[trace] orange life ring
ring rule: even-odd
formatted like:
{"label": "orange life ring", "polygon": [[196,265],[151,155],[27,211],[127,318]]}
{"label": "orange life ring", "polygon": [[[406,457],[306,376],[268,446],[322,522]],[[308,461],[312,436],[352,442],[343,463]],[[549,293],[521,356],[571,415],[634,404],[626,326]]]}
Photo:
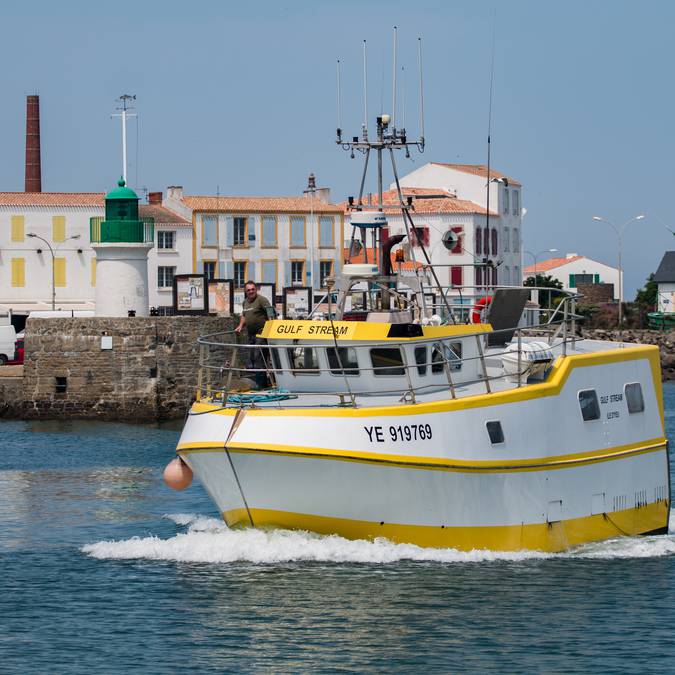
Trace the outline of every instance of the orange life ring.
{"label": "orange life ring", "polygon": [[490,304],[492,300],[492,296],[483,296],[476,301],[473,308],[471,315],[471,322],[475,324],[479,324],[483,322],[483,314]]}

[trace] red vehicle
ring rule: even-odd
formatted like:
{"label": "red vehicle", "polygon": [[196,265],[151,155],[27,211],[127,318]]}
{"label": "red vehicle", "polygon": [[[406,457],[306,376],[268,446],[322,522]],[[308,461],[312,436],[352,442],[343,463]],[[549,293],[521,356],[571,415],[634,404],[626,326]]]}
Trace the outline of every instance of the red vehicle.
{"label": "red vehicle", "polygon": [[16,340],[15,345],[15,359],[7,361],[7,365],[20,365],[24,363],[24,341],[23,337]]}

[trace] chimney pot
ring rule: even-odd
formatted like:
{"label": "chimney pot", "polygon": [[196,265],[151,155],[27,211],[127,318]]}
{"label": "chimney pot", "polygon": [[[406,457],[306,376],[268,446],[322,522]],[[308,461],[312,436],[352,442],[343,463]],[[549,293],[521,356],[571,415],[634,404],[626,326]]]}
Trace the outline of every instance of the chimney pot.
{"label": "chimney pot", "polygon": [[148,200],[149,204],[154,205],[161,205],[162,203],[163,195],[162,191],[154,191],[148,193]]}

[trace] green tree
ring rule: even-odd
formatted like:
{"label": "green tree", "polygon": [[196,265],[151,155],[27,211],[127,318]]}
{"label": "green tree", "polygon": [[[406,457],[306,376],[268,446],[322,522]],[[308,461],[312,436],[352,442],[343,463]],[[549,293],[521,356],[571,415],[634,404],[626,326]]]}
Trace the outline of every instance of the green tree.
{"label": "green tree", "polygon": [[[563,284],[560,280],[556,279],[549,275],[536,274],[536,277],[530,276],[525,280],[523,285],[527,287],[532,287],[556,289],[559,290],[563,288]],[[546,298],[548,308],[555,306],[563,295],[550,290],[549,292],[544,292],[548,297]],[[540,293],[540,297],[545,294]],[[541,300],[539,304],[543,304]]]}
{"label": "green tree", "polygon": [[643,308],[654,309],[657,303],[658,286],[654,279],[654,275],[652,272],[646,281],[645,286],[637,291],[635,302]]}

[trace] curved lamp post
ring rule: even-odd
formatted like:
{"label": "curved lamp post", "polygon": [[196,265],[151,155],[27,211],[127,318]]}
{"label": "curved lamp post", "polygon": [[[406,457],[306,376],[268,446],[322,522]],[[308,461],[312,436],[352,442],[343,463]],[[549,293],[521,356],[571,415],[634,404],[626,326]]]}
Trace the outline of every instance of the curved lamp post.
{"label": "curved lamp post", "polygon": [[[54,250],[51,245],[47,240],[40,236],[34,233],[27,233],[26,237],[32,238],[36,238],[44,242],[49,249],[51,255],[52,263],[52,310],[55,310],[55,255]],[[80,238],[80,234],[69,237],[62,242],[78,239]]]}
{"label": "curved lamp post", "polygon": [[[534,265],[534,283],[535,289],[537,286],[537,264],[539,256],[545,253],[554,253],[558,252],[558,248],[552,248],[540,251],[535,254],[528,250],[523,250],[523,253],[530,255],[533,259]],[[551,293],[549,290],[548,294],[549,306],[550,308],[551,297]],[[538,303],[539,291],[537,290],[536,300]]]}
{"label": "curved lamp post", "polygon": [[596,215],[591,217],[593,220],[606,223],[611,226],[617,235],[618,239],[618,259],[619,281],[619,299],[618,322],[619,327],[621,327],[623,319],[623,311],[622,307],[623,301],[623,289],[622,256],[622,244],[623,232],[626,226],[632,222],[644,219],[646,215],[640,214],[633,217],[618,227],[608,219]]}

